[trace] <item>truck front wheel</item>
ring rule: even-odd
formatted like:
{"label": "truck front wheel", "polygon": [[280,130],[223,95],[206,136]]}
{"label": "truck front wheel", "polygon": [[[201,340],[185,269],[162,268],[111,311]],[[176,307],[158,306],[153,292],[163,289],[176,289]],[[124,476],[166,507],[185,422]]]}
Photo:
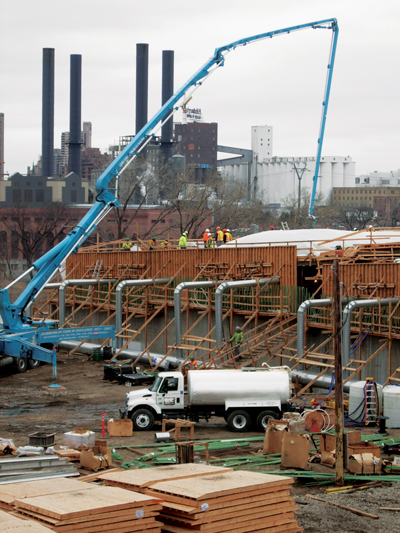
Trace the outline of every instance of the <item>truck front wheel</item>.
{"label": "truck front wheel", "polygon": [[141,431],[149,430],[153,427],[154,421],[154,415],[150,410],[146,409],[140,409],[133,412],[131,419],[132,419],[133,425],[136,430]]}
{"label": "truck front wheel", "polygon": [[277,417],[276,413],[272,411],[265,410],[260,413],[257,418],[256,423],[257,427],[259,431],[264,432],[266,429],[268,423],[268,419],[276,419]]}
{"label": "truck front wheel", "polygon": [[227,420],[228,425],[232,431],[239,432],[243,432],[247,431],[250,427],[251,423],[251,417],[246,411],[240,410],[233,411],[228,417]]}

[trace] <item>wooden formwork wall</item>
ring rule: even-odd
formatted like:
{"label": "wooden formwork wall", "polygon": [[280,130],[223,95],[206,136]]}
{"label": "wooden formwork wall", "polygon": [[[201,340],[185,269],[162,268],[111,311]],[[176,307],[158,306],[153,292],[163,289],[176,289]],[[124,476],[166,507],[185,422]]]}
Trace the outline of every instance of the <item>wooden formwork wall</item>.
{"label": "wooden formwork wall", "polygon": [[[366,263],[362,264],[341,264],[339,267],[339,274],[340,280],[344,285],[344,289],[343,296],[359,297],[361,299],[370,297],[377,298],[387,298],[400,296],[400,264],[390,263]],[[331,274],[331,264],[327,264],[322,266],[322,281],[321,294],[328,296],[333,296],[333,277]]]}
{"label": "wooden formwork wall", "polygon": [[70,256],[67,261],[67,277],[80,278],[88,278],[92,277],[95,265],[101,266],[100,277],[115,278],[160,278],[177,276],[177,280],[191,280],[197,276],[201,279],[224,279],[248,279],[272,276],[277,273],[281,286],[297,286],[297,259],[295,246],[274,246],[239,248],[233,247],[228,248],[171,250],[139,251],[131,252],[120,251],[116,252],[85,252],[83,248],[78,254]]}

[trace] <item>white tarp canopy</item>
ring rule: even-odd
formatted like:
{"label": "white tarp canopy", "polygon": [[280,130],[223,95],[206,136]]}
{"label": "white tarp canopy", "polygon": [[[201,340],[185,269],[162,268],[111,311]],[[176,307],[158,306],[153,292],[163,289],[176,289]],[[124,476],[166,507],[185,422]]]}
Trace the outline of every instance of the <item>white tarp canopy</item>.
{"label": "white tarp canopy", "polygon": [[312,248],[314,255],[319,255],[320,252],[334,250],[338,245],[344,249],[365,244],[375,244],[400,243],[400,230],[378,230],[375,228],[356,232],[352,231],[326,229],[273,230],[261,232],[236,239],[230,243],[224,245],[224,247],[233,246],[243,247],[256,246],[277,246],[296,245],[298,249],[297,256],[305,256],[309,254]]}

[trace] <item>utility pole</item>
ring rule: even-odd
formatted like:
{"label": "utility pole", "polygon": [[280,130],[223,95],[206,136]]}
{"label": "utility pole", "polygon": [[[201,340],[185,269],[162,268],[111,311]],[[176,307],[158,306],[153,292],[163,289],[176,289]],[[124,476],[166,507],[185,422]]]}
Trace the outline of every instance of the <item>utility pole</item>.
{"label": "utility pole", "polygon": [[342,368],[341,339],[341,327],[340,314],[341,308],[340,291],[339,268],[339,260],[335,259],[332,266],[332,271],[334,278],[333,282],[334,292],[334,341],[335,373],[335,424],[336,446],[335,476],[337,485],[344,486],[344,429],[343,406]]}
{"label": "utility pole", "polygon": [[300,169],[298,169],[294,160],[293,160],[292,164],[298,178],[298,212],[300,215],[301,203],[301,180],[305,171],[307,167],[307,163],[306,163],[304,168]]}

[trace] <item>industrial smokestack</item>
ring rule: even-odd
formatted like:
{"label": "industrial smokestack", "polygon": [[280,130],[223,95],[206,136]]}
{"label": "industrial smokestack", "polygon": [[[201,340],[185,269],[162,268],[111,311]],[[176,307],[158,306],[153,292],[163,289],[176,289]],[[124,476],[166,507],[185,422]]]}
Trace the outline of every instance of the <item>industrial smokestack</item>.
{"label": "industrial smokestack", "polygon": [[69,172],[74,172],[81,178],[81,79],[82,57],[83,56],[74,54],[70,56],[70,125],[69,148]]}
{"label": "industrial smokestack", "polygon": [[136,132],[137,134],[148,121],[148,68],[149,44],[136,44]]}
{"label": "industrial smokestack", "polygon": [[42,177],[49,177],[53,176],[54,160],[54,67],[55,49],[51,48],[44,48],[43,53],[42,93]]}
{"label": "industrial smokestack", "polygon": [[[164,105],[174,93],[174,51],[170,50],[164,50],[162,53],[162,105]],[[161,133],[161,149],[162,161],[166,163],[171,160],[172,156],[173,138],[173,115],[163,125]]]}

